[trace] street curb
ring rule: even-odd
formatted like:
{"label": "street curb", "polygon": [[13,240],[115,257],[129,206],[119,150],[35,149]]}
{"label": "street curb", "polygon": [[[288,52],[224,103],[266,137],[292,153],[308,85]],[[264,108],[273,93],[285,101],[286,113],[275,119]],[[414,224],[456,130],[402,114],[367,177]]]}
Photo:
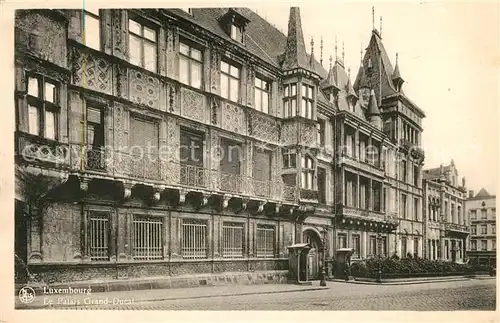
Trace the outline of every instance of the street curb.
{"label": "street curb", "polygon": [[[251,292],[235,293],[229,293],[223,294],[191,296],[175,297],[170,297],[147,299],[143,299],[136,302],[139,303],[157,301],[181,300],[192,299],[196,299],[218,297],[242,296],[251,295],[274,294],[296,292],[302,292],[324,290],[330,289],[330,287],[312,287],[314,288],[301,289],[297,289],[278,291]],[[15,309],[21,310],[42,309],[49,309],[71,307],[78,307],[80,306],[69,304],[64,304],[52,306],[34,305],[32,306],[24,304],[15,304]]]}
{"label": "street curb", "polygon": [[419,284],[432,283],[443,282],[462,281],[473,280],[470,278],[458,278],[456,279],[442,279],[418,281],[414,281],[392,282],[385,282],[383,281],[380,283],[368,281],[347,281],[339,279],[340,280],[332,280],[330,281],[352,284],[378,285],[406,285]]}

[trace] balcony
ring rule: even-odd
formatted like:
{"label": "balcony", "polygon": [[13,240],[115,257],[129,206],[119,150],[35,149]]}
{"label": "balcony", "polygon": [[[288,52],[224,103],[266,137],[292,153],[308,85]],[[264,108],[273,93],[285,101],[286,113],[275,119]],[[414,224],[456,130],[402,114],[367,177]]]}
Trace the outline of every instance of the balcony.
{"label": "balcony", "polygon": [[423,161],[425,157],[425,153],[423,149],[415,144],[405,139],[400,139],[399,146],[401,151],[408,152],[411,157],[417,160],[421,160]]}
{"label": "balcony", "polygon": [[316,190],[300,189],[300,200],[314,201],[318,202],[319,192]]}
{"label": "balcony", "polygon": [[349,156],[345,154],[344,153],[340,161],[341,161],[342,164],[355,168],[380,177],[384,177],[385,173],[384,169],[380,166],[366,162],[360,160],[354,157]]}
{"label": "balcony", "polygon": [[390,218],[390,215],[386,216],[384,212],[380,212],[353,207],[342,205],[341,208],[341,214],[345,217],[356,219],[373,220],[378,222],[385,221]]}
{"label": "balcony", "polygon": [[445,223],[445,230],[447,231],[451,231],[455,232],[468,234],[469,232],[469,227],[465,225],[461,225],[453,223]]}
{"label": "balcony", "polygon": [[18,157],[21,162],[26,162],[32,164],[37,164],[62,169],[66,169],[70,167],[70,152],[69,145],[52,140],[20,132],[16,132],[16,139],[15,146],[17,159]]}

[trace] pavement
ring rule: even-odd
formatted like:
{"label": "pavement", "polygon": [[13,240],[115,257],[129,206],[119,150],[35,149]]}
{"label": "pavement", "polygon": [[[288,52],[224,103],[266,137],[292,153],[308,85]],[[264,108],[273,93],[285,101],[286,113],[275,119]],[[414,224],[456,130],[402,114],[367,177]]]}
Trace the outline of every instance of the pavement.
{"label": "pavement", "polygon": [[382,279],[381,283],[376,282],[376,279],[362,278],[358,278],[351,280],[347,281],[340,279],[333,279],[330,281],[342,282],[354,284],[365,284],[378,285],[382,284],[387,285],[405,285],[414,284],[435,283],[439,282],[460,281],[465,281],[473,279],[496,279],[488,275],[482,275],[480,276],[469,277],[463,276],[437,277],[426,277],[406,278]]}

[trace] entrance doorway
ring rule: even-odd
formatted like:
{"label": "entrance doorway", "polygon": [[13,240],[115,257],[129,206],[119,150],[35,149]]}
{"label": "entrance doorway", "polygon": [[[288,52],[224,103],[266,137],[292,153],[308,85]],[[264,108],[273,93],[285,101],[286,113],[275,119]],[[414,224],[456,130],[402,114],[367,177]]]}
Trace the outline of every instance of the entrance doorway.
{"label": "entrance doorway", "polygon": [[303,241],[311,245],[311,249],[308,254],[308,276],[310,280],[315,280],[320,278],[319,276],[321,264],[322,254],[322,243],[317,233],[311,230],[306,230],[303,234]]}

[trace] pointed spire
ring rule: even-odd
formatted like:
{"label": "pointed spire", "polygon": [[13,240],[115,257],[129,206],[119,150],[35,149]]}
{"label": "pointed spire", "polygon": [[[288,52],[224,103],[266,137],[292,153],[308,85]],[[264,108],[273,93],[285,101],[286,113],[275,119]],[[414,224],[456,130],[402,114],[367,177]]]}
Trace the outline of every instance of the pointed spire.
{"label": "pointed spire", "polygon": [[404,82],[404,79],[401,77],[399,68],[398,59],[398,53],[396,53],[396,63],[392,77],[394,85],[395,85],[397,91],[401,91],[401,87]]}
{"label": "pointed spire", "polygon": [[320,63],[323,67],[323,38],[321,35],[320,51]]}
{"label": "pointed spire", "polygon": [[380,116],[380,111],[377,102],[377,97],[376,99],[375,91],[372,89],[370,93],[370,97],[368,107],[368,111],[367,115],[370,116]]}
{"label": "pointed spire", "polygon": [[346,64],[345,63],[345,53],[344,44],[344,40],[342,43],[342,63]]}
{"label": "pointed spire", "polygon": [[333,64],[333,57],[331,54],[329,59],[330,63],[328,74],[326,80],[325,79],[326,84],[324,87],[324,89],[328,89],[333,88],[335,93],[337,89],[339,89],[337,84],[335,74],[335,70]]}
{"label": "pointed spire", "polygon": [[380,29],[379,32],[381,38],[382,36],[382,16],[380,16]]}
{"label": "pointed spire", "polygon": [[[357,97],[356,92],[355,92],[350,79],[350,68],[348,68],[348,76],[347,80],[346,89],[347,95],[345,96],[349,99],[351,98],[355,100]],[[353,104],[354,106],[354,101]]]}
{"label": "pointed spire", "polygon": [[311,38],[311,43],[310,41],[311,47],[311,53],[310,57],[309,64],[313,69],[314,67],[314,63],[315,59],[314,54],[314,40],[312,36]]}
{"label": "pointed spire", "polygon": [[337,62],[338,58],[338,50],[337,39],[337,35],[335,35],[335,62]]}
{"label": "pointed spire", "polygon": [[311,71],[307,57],[306,50],[302,28],[301,24],[300,9],[297,7],[291,7],[290,12],[288,24],[288,32],[286,45],[282,67],[285,70],[290,70],[294,69],[299,68],[305,69]]}
{"label": "pointed spire", "polygon": [[375,30],[375,9],[373,5],[372,8],[372,30]]}
{"label": "pointed spire", "polygon": [[329,66],[329,70],[331,70],[333,65],[332,66],[333,61],[333,57],[334,56],[330,55],[329,60],[330,65]]}

